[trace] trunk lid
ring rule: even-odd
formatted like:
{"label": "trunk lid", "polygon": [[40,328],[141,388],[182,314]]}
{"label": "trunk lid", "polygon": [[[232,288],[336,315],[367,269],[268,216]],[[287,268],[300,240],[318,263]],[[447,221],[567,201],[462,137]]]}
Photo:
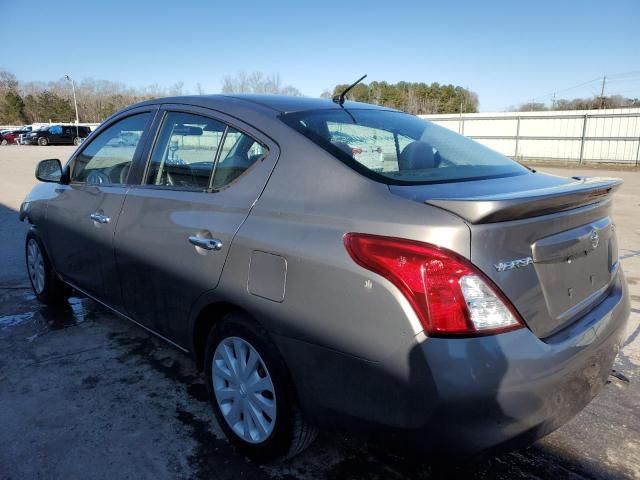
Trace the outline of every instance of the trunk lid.
{"label": "trunk lid", "polygon": [[621,183],[619,179],[603,178],[569,178],[534,173],[515,177],[435,185],[402,187],[389,186],[393,192],[446,210],[464,219],[471,230],[471,261],[498,285],[520,313],[530,329],[540,338],[545,338],[569,325],[606,296],[614,278],[618,262],[617,244],[614,225],[611,219],[611,196]]}

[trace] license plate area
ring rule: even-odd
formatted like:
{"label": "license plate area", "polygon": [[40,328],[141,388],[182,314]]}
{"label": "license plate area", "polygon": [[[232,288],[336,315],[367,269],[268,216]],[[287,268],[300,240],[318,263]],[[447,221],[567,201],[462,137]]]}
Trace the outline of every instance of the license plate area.
{"label": "license plate area", "polygon": [[614,261],[617,261],[617,248],[615,248],[615,237],[610,219],[607,217],[595,222],[537,240],[532,246],[532,256],[535,268],[545,299],[550,316],[557,320],[565,320],[576,312],[576,306],[581,311],[599,298],[598,293],[607,287],[611,281]]}

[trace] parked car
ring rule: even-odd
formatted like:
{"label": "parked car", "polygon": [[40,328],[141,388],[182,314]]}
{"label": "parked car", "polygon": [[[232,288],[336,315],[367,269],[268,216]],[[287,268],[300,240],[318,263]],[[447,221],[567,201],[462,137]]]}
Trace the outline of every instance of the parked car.
{"label": "parked car", "polygon": [[80,145],[83,139],[87,137],[90,133],[89,127],[84,126],[54,125],[43,127],[30,133],[27,139],[27,143],[30,144],[45,146],[51,144],[65,144]]}
{"label": "parked car", "polygon": [[29,136],[29,134],[33,131],[34,127],[33,125],[26,125],[20,129],[21,133],[17,135],[15,139],[15,143],[18,145],[25,145],[26,143],[25,139]]}
{"label": "parked car", "polygon": [[23,132],[17,136],[16,141],[17,145],[23,145],[27,144],[27,140],[30,133],[34,130],[40,128],[40,126],[38,125],[29,125],[23,127]]}
{"label": "parked car", "polygon": [[0,135],[0,143],[3,145],[12,144],[16,144],[20,135],[30,131],[24,128],[22,129],[10,130],[4,131]]}
{"label": "parked car", "polygon": [[[143,102],[112,115],[75,151],[63,169],[58,159],[40,161],[36,176],[40,180],[22,204],[19,217],[31,223],[25,246],[28,275],[36,297],[44,303],[60,302],[72,287],[190,354],[204,373],[215,416],[228,438],[246,455],[263,462],[295,455],[312,442],[317,428],[328,425],[393,432],[430,455],[463,457],[490,449],[523,446],[556,429],[582,410],[604,386],[621,342],[630,307],[611,212],[612,195],[622,182],[608,178],[566,178],[532,171],[471,140],[415,116],[373,105],[296,97],[228,95],[170,98]],[[359,152],[376,152],[360,162],[346,135],[357,139]]]}

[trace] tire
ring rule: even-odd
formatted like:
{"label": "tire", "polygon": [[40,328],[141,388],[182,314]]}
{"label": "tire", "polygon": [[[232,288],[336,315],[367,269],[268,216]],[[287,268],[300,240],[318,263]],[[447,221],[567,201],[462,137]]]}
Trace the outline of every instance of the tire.
{"label": "tire", "polygon": [[7,140],[3,138],[1,141],[1,143],[3,146],[8,144],[8,141]]}
{"label": "tire", "polygon": [[46,146],[48,145],[48,141],[46,137],[39,137],[37,143],[41,146]]}
{"label": "tire", "polygon": [[35,295],[40,302],[49,305],[54,305],[63,302],[68,297],[68,289],[64,283],[60,280],[53,269],[40,240],[34,232],[30,231],[26,236],[25,247],[25,255],[27,271],[32,289]]}
{"label": "tire", "polygon": [[73,145],[76,146],[80,145],[81,141],[82,140],[78,137],[74,137],[73,141]]}
{"label": "tire", "polygon": [[[283,359],[274,344],[269,340],[267,332],[253,322],[244,314],[232,312],[228,314],[210,331],[205,356],[205,371],[207,387],[214,413],[220,426],[229,440],[240,452],[258,463],[271,463],[291,458],[306,449],[316,437],[317,430],[306,422],[298,405],[293,384]],[[248,364],[256,363],[247,376],[238,382],[238,378],[229,367],[228,358],[238,360],[239,352]],[[244,434],[247,423],[244,419],[244,412],[253,412],[249,417],[249,435]],[[250,382],[259,383],[265,390],[252,392]],[[253,410],[243,409],[247,403],[254,406]],[[223,356],[226,348],[231,356]],[[249,346],[258,357],[252,356]],[[212,368],[215,359],[217,368]],[[233,412],[236,404],[240,407]],[[238,418],[234,424],[233,417]]]}

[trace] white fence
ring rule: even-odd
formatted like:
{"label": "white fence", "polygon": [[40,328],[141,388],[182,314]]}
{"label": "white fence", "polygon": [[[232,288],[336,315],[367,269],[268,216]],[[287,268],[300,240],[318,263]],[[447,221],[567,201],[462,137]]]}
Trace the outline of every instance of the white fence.
{"label": "white fence", "polygon": [[598,110],[527,112],[480,113],[456,115],[420,115],[424,118],[469,137],[518,161],[559,161],[573,163],[612,163],[634,166],[640,165],[640,108]]}

